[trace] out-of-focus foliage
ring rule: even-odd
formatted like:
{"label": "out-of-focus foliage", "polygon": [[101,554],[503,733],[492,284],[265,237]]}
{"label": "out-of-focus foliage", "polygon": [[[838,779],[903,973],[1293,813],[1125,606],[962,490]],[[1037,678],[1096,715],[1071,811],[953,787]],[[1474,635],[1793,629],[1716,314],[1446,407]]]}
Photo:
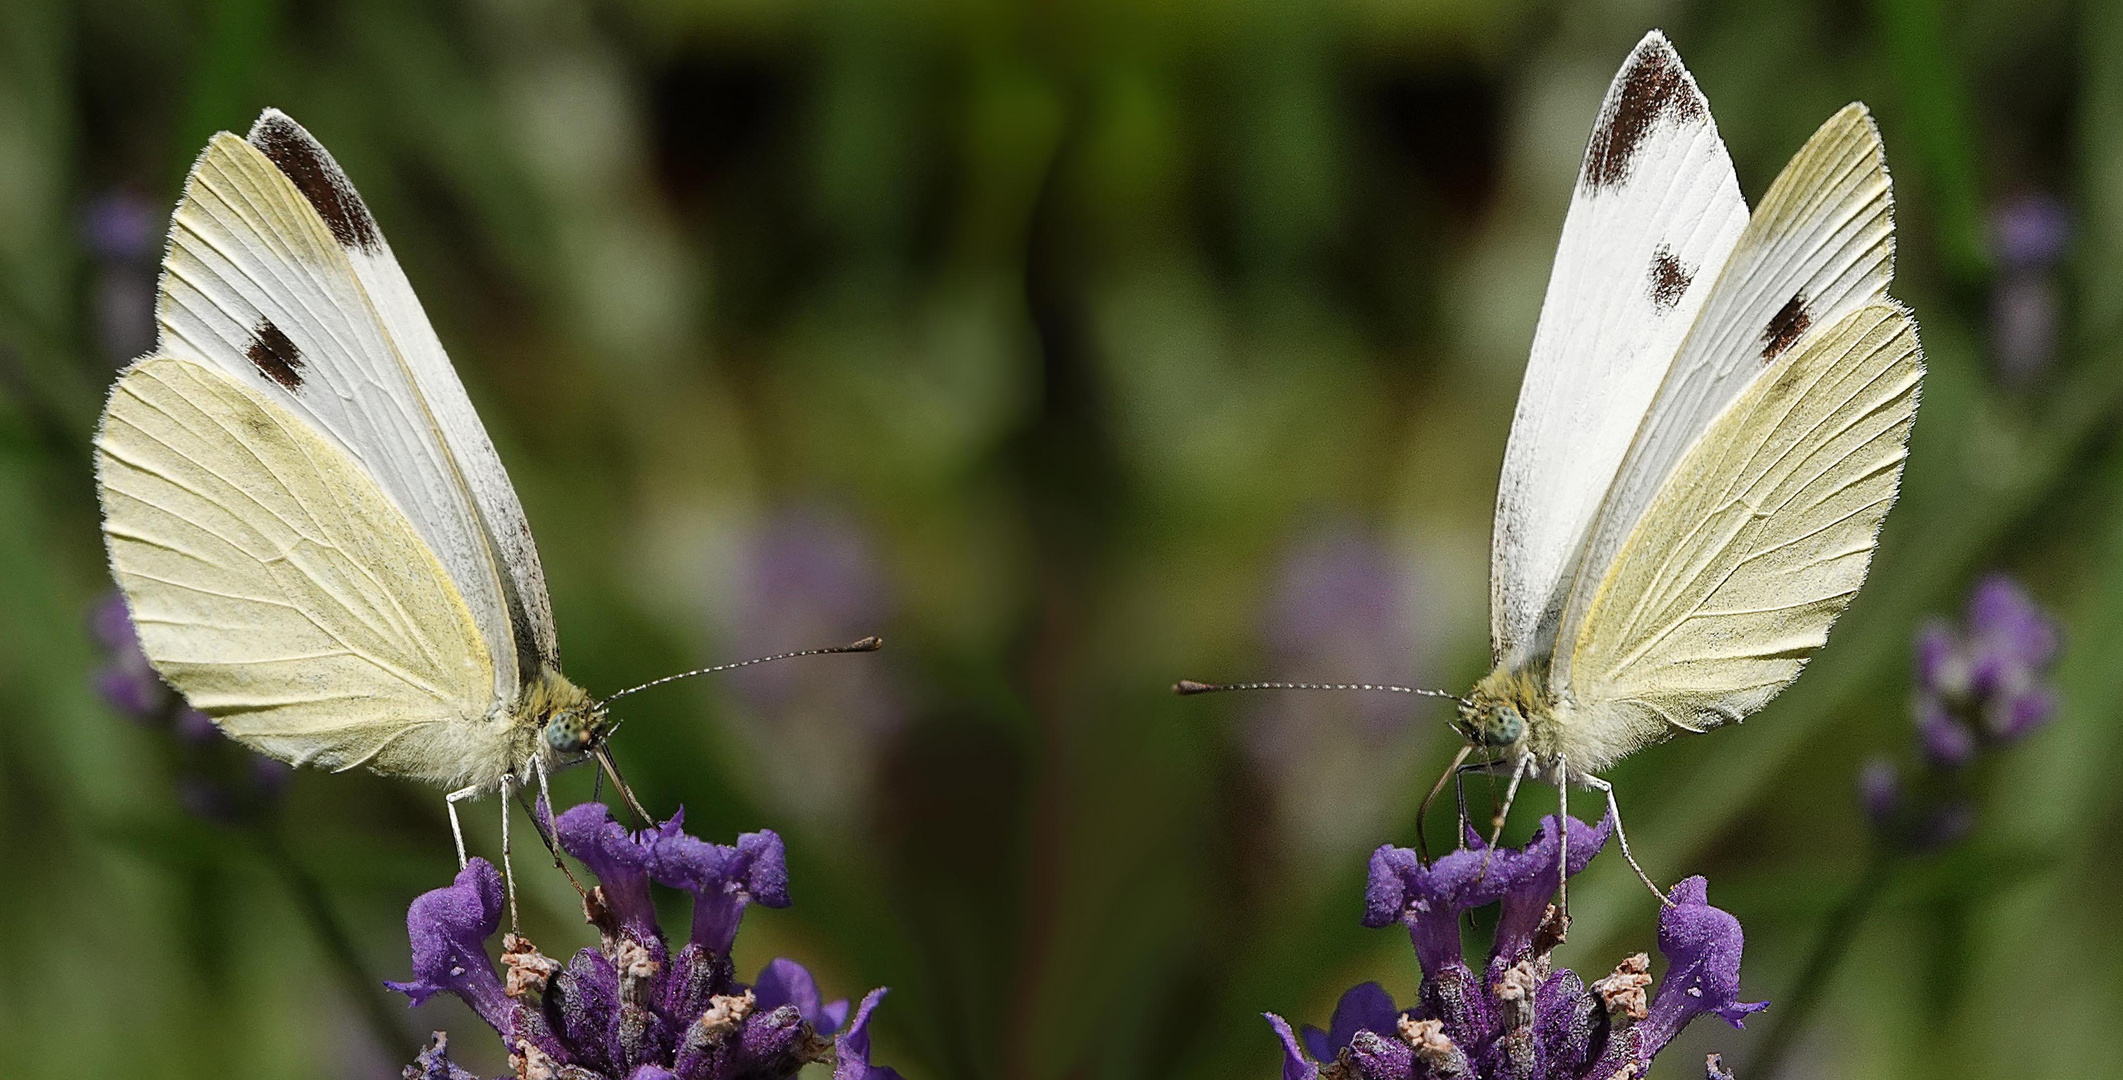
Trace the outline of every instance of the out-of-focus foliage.
{"label": "out-of-focus foliage", "polygon": [[[88,615],[106,591],[87,445],[104,386],[144,343],[159,234],[188,162],[209,135],[277,104],[316,132],[359,184],[439,328],[524,498],[551,581],[569,675],[604,693],[687,666],[883,633],[888,650],[630,697],[616,754],[648,803],[712,837],[772,826],[788,839],[795,907],[749,920],[737,968],[797,956],[835,997],[890,984],[878,1054],[913,1078],[1268,1077],[1279,1055],[1259,1012],[1325,1017],[1340,989],[1371,978],[1405,1001],[1417,976],[1397,935],[1358,926],[1364,852],[1413,840],[1413,805],[1450,753],[1438,710],[1356,699],[1171,699],[1174,676],[1366,677],[1459,688],[1483,671],[1486,549],[1495,475],[1571,179],[1605,80],[1645,29],[1663,26],[1701,80],[1752,199],[1817,123],[1852,98],[1875,108],[1898,189],[1899,296],[1917,310],[1931,367],[1905,487],[1868,587],[1805,678],[1747,726],[1651,750],[1615,771],[1637,854],[1664,882],[1706,872],[1748,929],[1748,996],[1775,998],[1864,852],[1854,770],[1907,735],[1910,633],[1990,565],[2010,566],[2065,618],[2059,719],[1993,780],[1972,842],[1908,880],[1861,933],[1791,1076],[2119,1075],[2110,1032],[2123,1007],[2118,761],[2123,759],[2123,345],[2123,14],[2102,3],[1780,0],[1751,3],[897,3],[771,0],[7,0],[0,25],[0,847],[0,1071],[9,1076],[386,1077],[400,1066],[350,998],[285,868],[300,867],[374,972],[405,977],[404,905],[454,871],[440,793],[366,775],[296,774],[272,843],[185,814],[166,734],[128,722],[94,697]],[[1568,964],[1650,945],[1655,906],[1618,859],[1574,882]],[[1995,258],[1992,219],[2032,197],[2057,201],[2069,234],[2059,263]],[[561,877],[520,853],[528,932],[554,947],[585,931]],[[478,1023],[441,1003],[404,1018],[406,1033]],[[1745,1071],[1746,1033],[1691,1031]],[[478,851],[499,850],[491,800],[467,821]],[[559,781],[565,801],[590,795],[582,770]]]}

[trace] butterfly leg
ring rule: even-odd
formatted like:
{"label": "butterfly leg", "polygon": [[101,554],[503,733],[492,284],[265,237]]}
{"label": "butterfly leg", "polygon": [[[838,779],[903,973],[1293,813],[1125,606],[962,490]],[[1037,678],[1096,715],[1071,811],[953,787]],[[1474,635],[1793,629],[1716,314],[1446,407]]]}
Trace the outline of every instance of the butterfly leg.
{"label": "butterfly leg", "polygon": [[1569,854],[1569,774],[1565,760],[1558,755],[1555,772],[1559,779],[1557,786],[1559,802],[1558,823],[1559,835],[1558,906],[1567,927],[1568,913],[1567,889]]}
{"label": "butterfly leg", "polygon": [[1630,851],[1612,784],[1589,774],[1583,777],[1583,782],[1589,787],[1605,794],[1609,816],[1612,821],[1618,845],[1625,859],[1648,889],[1659,899],[1662,905],[1671,906],[1673,902],[1642,868]]}
{"label": "butterfly leg", "polygon": [[527,809],[535,828],[553,860],[553,865],[560,871],[580,896],[586,896],[586,892],[567,866],[558,847],[552,799],[549,786],[549,774],[541,758],[533,757],[528,766],[539,790],[539,802]]}
{"label": "butterfly leg", "polygon": [[516,782],[514,774],[504,774],[500,782],[501,832],[505,882],[509,906],[511,935],[517,932],[518,926],[517,903],[511,856],[510,809],[509,801]]}
{"label": "butterfly leg", "polygon": [[1535,759],[1531,753],[1523,753],[1515,764],[1501,804],[1495,812],[1488,844],[1485,850],[1482,865],[1482,873],[1486,873],[1487,862],[1500,840],[1502,831],[1521,783],[1534,767]]}
{"label": "butterfly leg", "polygon": [[447,794],[446,803],[460,869],[464,868],[468,862],[464,840],[457,810],[457,804],[461,801],[476,797],[480,790],[478,784]]}
{"label": "butterfly leg", "polygon": [[1493,761],[1466,762],[1455,770],[1454,780],[1457,816],[1456,850],[1465,850],[1466,838],[1472,827],[1464,786],[1465,775],[1492,769],[1497,763]]}

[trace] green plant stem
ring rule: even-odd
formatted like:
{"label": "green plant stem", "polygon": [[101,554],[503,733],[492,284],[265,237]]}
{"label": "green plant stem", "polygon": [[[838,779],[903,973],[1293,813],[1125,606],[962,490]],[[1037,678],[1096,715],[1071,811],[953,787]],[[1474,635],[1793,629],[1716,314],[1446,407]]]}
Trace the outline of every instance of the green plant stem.
{"label": "green plant stem", "polygon": [[1757,1080],[1772,1080],[1794,1041],[1820,1003],[1859,928],[1901,865],[1898,854],[1877,843],[1865,871],[1828,915],[1791,991],[1780,999],[1772,999],[1775,1006],[1768,1013],[1769,1025],[1744,1074]]}
{"label": "green plant stem", "polygon": [[292,856],[271,824],[259,824],[250,830],[263,860],[281,879],[316,938],[349,999],[357,1006],[379,1044],[399,1061],[411,1063],[421,1049],[403,1022],[402,1010],[394,1009],[384,995],[382,980],[365,965],[315,877]]}

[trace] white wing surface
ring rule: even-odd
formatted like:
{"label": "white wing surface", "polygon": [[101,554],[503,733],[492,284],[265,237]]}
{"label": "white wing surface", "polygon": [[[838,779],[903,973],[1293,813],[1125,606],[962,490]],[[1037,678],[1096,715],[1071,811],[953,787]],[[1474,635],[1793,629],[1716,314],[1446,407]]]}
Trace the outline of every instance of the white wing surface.
{"label": "white wing surface", "polygon": [[1877,131],[1863,105],[1852,103],[1825,123],[1784,169],[1756,209],[1722,273],[1718,275],[1611,488],[1579,562],[1559,632],[1553,676],[1559,688],[1567,684],[1569,654],[1579,624],[1611,562],[1646,508],[1683,456],[1728,404],[1813,326],[1832,326],[1861,307],[1886,301],[1893,263],[1892,195]]}
{"label": "white wing surface", "polygon": [[206,364],[308,423],[353,460],[396,505],[450,575],[493,659],[493,697],[508,702],[542,659],[557,665],[548,600],[520,505],[476,415],[366,207],[329,155],[293,121],[269,109],[246,140],[217,134],[196,163],[174,217],[159,301],[160,353]]}
{"label": "white wing surface", "polygon": [[151,355],[127,371],[112,392],[97,439],[98,476],[113,571],[126,594],[145,651],[159,672],[233,736],[260,750],[292,762],[344,769],[356,766],[453,785],[480,778],[507,760],[508,717],[491,716],[493,669],[484,639],[450,574],[393,499],[336,443],[261,391],[196,361]]}
{"label": "white wing surface", "polygon": [[1686,454],[1647,508],[1596,591],[1571,660],[1575,712],[1568,722],[1573,764],[1590,769],[1677,730],[1701,731],[1756,711],[1796,676],[1864,580],[1882,520],[1895,499],[1923,371],[1914,320],[1896,304],[1871,305],[1804,336],[1747,386]]}
{"label": "white wing surface", "polygon": [[1724,266],[1747,221],[1747,209],[1703,95],[1665,38],[1654,30],[1638,44],[1610,86],[1587,149],[1565,223],[1517,408],[1501,476],[1492,545],[1492,644],[1497,662],[1516,667],[1551,647],[1574,568],[1600,504],[1719,269]]}

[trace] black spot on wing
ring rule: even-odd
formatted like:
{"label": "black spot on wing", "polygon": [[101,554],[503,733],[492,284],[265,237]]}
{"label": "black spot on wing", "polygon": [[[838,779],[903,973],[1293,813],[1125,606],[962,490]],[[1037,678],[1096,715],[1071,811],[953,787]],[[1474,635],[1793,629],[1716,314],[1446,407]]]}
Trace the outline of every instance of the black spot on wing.
{"label": "black spot on wing", "polygon": [[1684,263],[1666,245],[1660,245],[1654,253],[1649,272],[1649,290],[1652,301],[1661,310],[1671,310],[1677,306],[1691,284],[1696,272]]}
{"label": "black spot on wing", "polygon": [[292,120],[276,111],[267,111],[252,129],[247,140],[271,159],[323,219],[340,246],[374,253],[381,245],[380,234],[363,201],[343,173],[320,144]]}
{"label": "black spot on wing", "polygon": [[1802,291],[1795,294],[1772,316],[1764,330],[1764,344],[1762,355],[1765,363],[1773,361],[1799,339],[1812,326],[1812,318],[1806,307],[1804,295]]}
{"label": "black spot on wing", "polygon": [[290,391],[296,391],[303,383],[302,371],[305,361],[298,348],[269,318],[262,318],[253,335],[253,341],[246,352],[248,358],[260,372]]}
{"label": "black spot on wing", "polygon": [[1705,105],[1675,53],[1661,40],[1639,49],[1622,75],[1620,92],[1599,117],[1581,169],[1580,185],[1596,190],[1617,187],[1629,177],[1635,155],[1655,127],[1662,122],[1690,123],[1704,117]]}

